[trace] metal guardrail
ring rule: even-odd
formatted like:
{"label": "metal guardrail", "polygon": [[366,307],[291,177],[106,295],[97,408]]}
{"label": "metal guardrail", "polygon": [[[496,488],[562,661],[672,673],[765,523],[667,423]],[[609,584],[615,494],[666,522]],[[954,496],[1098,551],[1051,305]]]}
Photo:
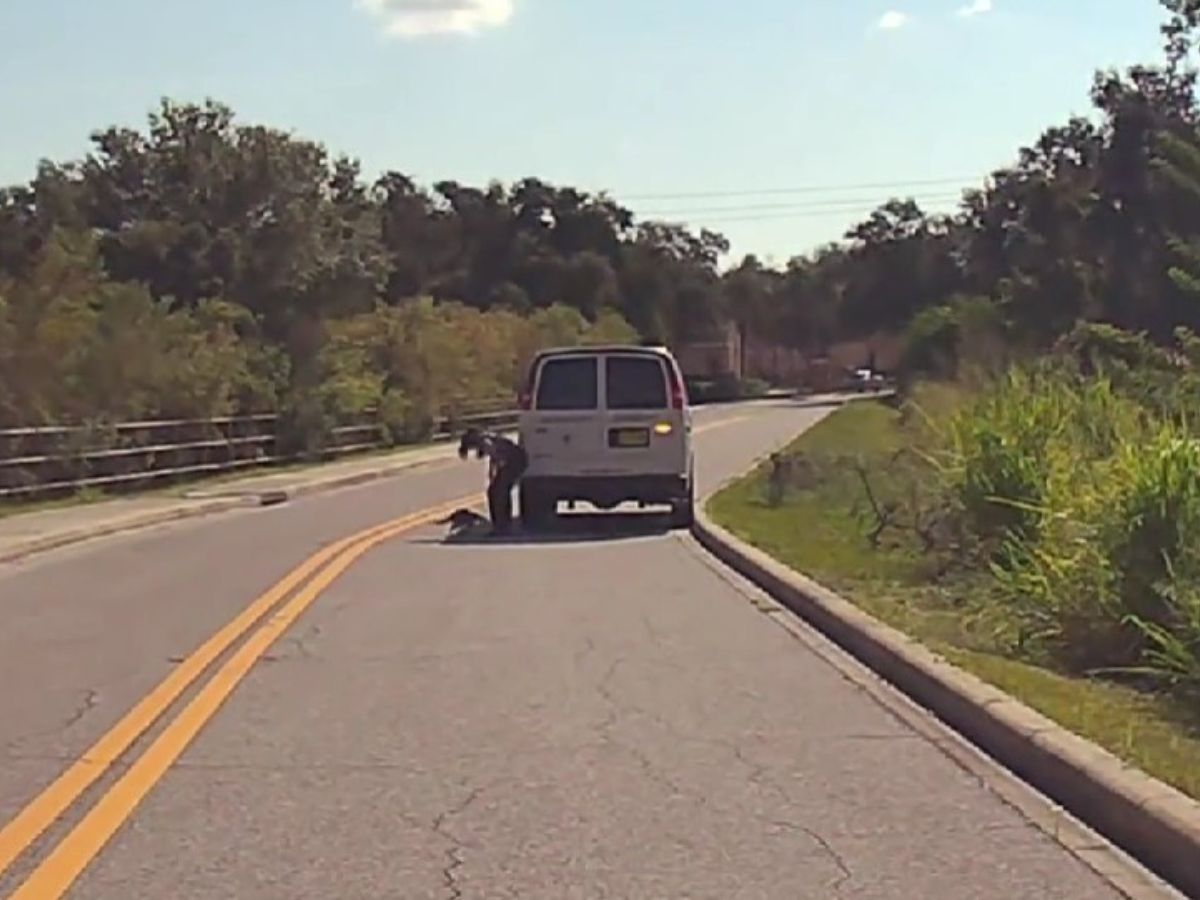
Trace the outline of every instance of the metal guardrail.
{"label": "metal guardrail", "polygon": [[[280,416],[273,414],[234,417],[142,421],[89,425],[51,426],[0,429],[0,502],[64,496],[88,489],[116,492],[133,490],[162,482],[225,474],[301,461],[309,457],[299,454],[286,455],[278,451]],[[330,460],[394,446],[377,414],[369,413],[357,420],[343,423],[328,431],[328,441],[313,461]],[[519,414],[499,401],[468,406],[440,415],[433,426],[433,441],[445,440],[467,427],[514,428]]]}
{"label": "metal guardrail", "polygon": [[[129,490],[168,480],[238,472],[249,469],[302,461],[302,454],[284,455],[278,449],[280,417],[271,414],[238,417],[130,422],[83,426],[54,426],[0,429],[0,502],[66,495],[88,489]],[[316,456],[325,461],[396,445],[387,439],[386,429],[373,413],[330,429],[327,443]],[[433,428],[433,440],[444,440],[468,425],[493,428],[515,425],[517,412],[495,403],[478,405],[439,416]]]}

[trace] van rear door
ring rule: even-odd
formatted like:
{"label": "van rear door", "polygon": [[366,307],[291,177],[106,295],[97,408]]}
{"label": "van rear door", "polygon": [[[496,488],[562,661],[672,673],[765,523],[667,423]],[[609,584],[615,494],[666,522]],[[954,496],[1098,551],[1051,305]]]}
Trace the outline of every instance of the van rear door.
{"label": "van rear door", "polygon": [[601,411],[599,357],[593,354],[566,354],[542,360],[535,375],[533,395],[524,436],[532,470],[552,471],[556,475],[586,475],[603,466],[603,422]]}
{"label": "van rear door", "polygon": [[673,407],[666,359],[657,354],[616,354],[605,355],[603,366],[605,421],[604,447],[607,456],[606,471],[611,474],[674,474],[685,469],[684,411]]}

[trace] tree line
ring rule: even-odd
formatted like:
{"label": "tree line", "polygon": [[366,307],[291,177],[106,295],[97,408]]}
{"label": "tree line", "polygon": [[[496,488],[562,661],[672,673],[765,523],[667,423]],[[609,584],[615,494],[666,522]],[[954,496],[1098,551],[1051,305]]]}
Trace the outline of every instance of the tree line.
{"label": "tree line", "polygon": [[447,406],[512,394],[524,360],[546,343],[648,339],[676,342],[719,321],[720,283],[716,264],[729,245],[719,235],[662,223],[635,223],[632,213],[609,198],[531,180],[480,189],[446,181],[427,189],[395,171],[367,183],[354,159],[331,156],[323,146],[280,131],[237,122],[231,109],[213,101],[197,104],[164,100],[144,132],[114,127],[93,134],[91,151],[81,162],[42,163],[32,181],[0,193],[0,423],[19,424],[142,416],[199,416],[281,409],[304,422],[370,408],[400,410],[413,428]]}

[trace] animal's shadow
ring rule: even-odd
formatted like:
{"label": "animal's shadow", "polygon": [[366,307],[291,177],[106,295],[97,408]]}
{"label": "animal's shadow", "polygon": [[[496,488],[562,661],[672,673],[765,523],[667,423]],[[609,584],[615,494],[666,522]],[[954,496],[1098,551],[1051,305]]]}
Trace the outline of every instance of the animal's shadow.
{"label": "animal's shadow", "polygon": [[459,531],[453,531],[440,538],[417,539],[414,543],[448,546],[504,547],[611,542],[664,536],[672,531],[669,514],[656,512],[631,512],[617,511],[604,513],[582,512],[561,512],[546,524],[533,529],[517,522],[509,533],[501,535],[490,535],[490,524],[482,523],[473,525]]}

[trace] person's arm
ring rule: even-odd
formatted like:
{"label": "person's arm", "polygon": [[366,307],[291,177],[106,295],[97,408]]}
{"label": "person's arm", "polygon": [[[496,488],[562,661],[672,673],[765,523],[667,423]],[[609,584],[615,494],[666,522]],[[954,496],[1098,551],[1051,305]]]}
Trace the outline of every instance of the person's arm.
{"label": "person's arm", "polygon": [[489,481],[494,479],[498,467],[496,459],[495,444],[494,436],[485,433],[482,444],[482,450],[488,461],[488,477]]}

